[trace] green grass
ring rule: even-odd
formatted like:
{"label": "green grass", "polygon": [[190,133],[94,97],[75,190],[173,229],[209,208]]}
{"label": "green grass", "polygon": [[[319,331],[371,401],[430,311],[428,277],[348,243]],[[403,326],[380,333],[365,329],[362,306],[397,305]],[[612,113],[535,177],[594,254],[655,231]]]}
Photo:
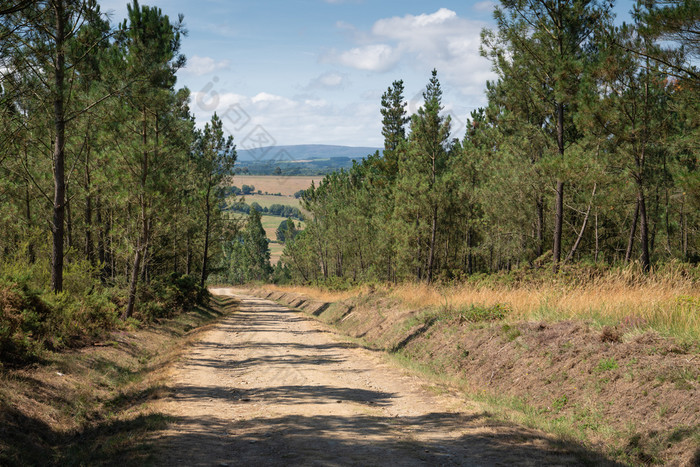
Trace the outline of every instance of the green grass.
{"label": "green grass", "polygon": [[595,371],[600,373],[617,369],[619,366],[616,360],[612,357],[606,359],[601,359],[598,364]]}
{"label": "green grass", "polygon": [[250,206],[253,202],[257,202],[260,206],[269,208],[271,205],[276,204],[285,205],[295,207],[301,209],[301,204],[300,199],[288,196],[260,195],[254,194],[256,195],[245,195],[245,202]]}
{"label": "green grass", "polygon": [[[276,230],[282,222],[288,218],[286,218],[279,216],[275,216],[264,214],[261,217],[261,222],[264,229],[272,229]],[[301,229],[305,228],[306,222],[300,221],[293,219],[297,228],[301,223]],[[273,240],[276,239],[274,237],[269,239]]]}

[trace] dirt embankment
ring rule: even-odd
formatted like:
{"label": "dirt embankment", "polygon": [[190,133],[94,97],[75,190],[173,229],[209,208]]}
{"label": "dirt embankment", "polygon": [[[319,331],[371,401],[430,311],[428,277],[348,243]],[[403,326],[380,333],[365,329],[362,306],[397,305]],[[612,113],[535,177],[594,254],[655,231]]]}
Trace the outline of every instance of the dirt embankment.
{"label": "dirt embankment", "polygon": [[634,333],[622,328],[597,329],[586,323],[569,321],[553,323],[539,322],[472,321],[460,316],[433,309],[403,310],[396,301],[379,292],[334,303],[316,302],[301,295],[257,289],[251,293],[301,310],[353,337],[362,339],[369,347],[392,352],[429,371],[455,380],[473,396],[501,407],[525,421],[564,435],[586,440],[590,444],[624,461],[639,464],[700,465],[700,345],[679,344],[653,333]]}

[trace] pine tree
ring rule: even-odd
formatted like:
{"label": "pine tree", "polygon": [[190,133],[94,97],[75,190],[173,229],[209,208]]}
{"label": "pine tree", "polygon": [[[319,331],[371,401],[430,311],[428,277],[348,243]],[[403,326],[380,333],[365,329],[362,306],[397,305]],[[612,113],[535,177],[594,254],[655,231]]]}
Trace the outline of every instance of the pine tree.
{"label": "pine tree", "polygon": [[404,239],[404,249],[407,241],[416,249],[413,266],[417,278],[432,282],[434,273],[435,249],[439,227],[439,220],[440,199],[443,194],[443,174],[447,166],[451,118],[439,115],[442,109],[442,91],[437,75],[437,70],[433,70],[430,80],[423,94],[424,104],[411,119],[411,132],[405,153],[400,163],[400,178],[396,187],[396,208],[399,221],[404,228],[411,226],[401,233]]}
{"label": "pine tree", "polygon": [[269,243],[261,222],[261,215],[257,210],[251,209],[243,234],[243,241],[245,256],[245,261],[244,265],[246,272],[245,276],[247,281],[264,281],[268,279],[271,273]]}
{"label": "pine tree", "polygon": [[296,227],[295,223],[290,217],[280,223],[279,227],[276,231],[276,237],[278,241],[284,243],[293,241],[300,231]]}
{"label": "pine tree", "polygon": [[[607,11],[599,7],[595,1],[589,0],[562,1],[558,0],[501,0],[502,8],[497,8],[494,14],[498,27],[497,35],[490,31],[481,33],[484,46],[482,53],[492,58],[495,70],[504,82],[513,79],[508,72],[512,57],[527,61],[526,65],[532,72],[528,82],[531,92],[541,96],[543,101],[547,103],[549,110],[547,121],[551,123],[550,134],[556,145],[559,162],[564,164],[566,148],[577,138],[572,118],[576,111],[576,100],[585,64],[587,42],[591,38],[595,24]],[[558,271],[561,256],[564,213],[564,193],[565,181],[561,173],[556,182],[555,216],[553,242],[553,252],[554,272]]]}
{"label": "pine tree", "polygon": [[204,240],[202,264],[200,279],[200,286],[203,288],[208,274],[209,248],[211,233],[219,213],[216,212],[225,197],[221,184],[233,174],[233,169],[237,156],[232,136],[224,137],[222,120],[215,113],[212,117],[211,122],[206,124],[203,131],[198,132],[194,151],[199,185],[199,189],[204,219],[204,230],[203,234]]}
{"label": "pine tree", "polygon": [[[2,53],[10,59],[3,64],[12,69],[11,73],[4,71],[2,75],[13,74],[19,78],[15,80],[3,79],[3,87],[14,84],[16,88],[3,90],[19,97],[30,88],[23,87],[32,76],[35,96],[45,103],[47,121],[51,124],[53,135],[51,160],[53,184],[51,227],[52,234],[51,287],[55,293],[63,290],[63,279],[65,239],[66,193],[66,166],[67,126],[83,112],[71,112],[68,105],[73,96],[75,75],[69,71],[78,66],[85,56],[70,56],[70,49],[75,46],[77,32],[93,21],[99,21],[99,9],[94,0],[47,0],[28,3],[21,2],[3,7],[4,13],[2,20]],[[97,38],[97,42],[103,40],[102,36]]]}
{"label": "pine tree", "polygon": [[646,1],[637,6],[634,14],[636,23],[640,26],[639,30],[642,35],[664,43],[664,46],[657,44],[652,49],[647,45],[636,45],[617,41],[617,45],[628,51],[632,51],[644,59],[649,59],[668,69],[669,73],[680,79],[688,79],[696,91],[700,86],[700,75],[695,64],[700,56],[700,2],[696,0],[666,0],[662,1]]}
{"label": "pine tree", "polygon": [[384,171],[388,179],[393,180],[398,170],[398,156],[397,151],[400,144],[406,140],[406,135],[405,126],[411,120],[406,115],[406,103],[404,97],[404,85],[402,79],[394,82],[381,97],[382,133],[384,137]]}
{"label": "pine tree", "polygon": [[185,62],[184,56],[179,55],[181,19],[175,24],[156,7],[140,6],[136,0],[128,6],[128,17],[120,27],[117,43],[123,55],[127,75],[135,80],[128,92],[125,111],[138,119],[140,125],[131,128],[131,146],[125,156],[129,162],[138,210],[137,235],[129,288],[129,300],[122,317],[127,318],[133,313],[139,276],[143,274],[154,221],[154,197],[158,183],[163,182],[162,173],[156,170],[162,161],[159,156],[161,151],[163,126],[174,104],[173,88],[176,80],[175,73]]}

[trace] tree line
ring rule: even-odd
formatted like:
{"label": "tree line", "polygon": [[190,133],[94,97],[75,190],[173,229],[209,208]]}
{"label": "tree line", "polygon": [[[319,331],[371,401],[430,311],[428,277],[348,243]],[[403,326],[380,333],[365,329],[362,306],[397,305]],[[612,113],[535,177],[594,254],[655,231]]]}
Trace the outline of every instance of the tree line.
{"label": "tree line", "polygon": [[262,214],[283,217],[292,218],[303,221],[305,218],[302,212],[297,208],[292,206],[279,204],[273,204],[268,207],[264,207],[255,201],[249,205],[243,201],[237,201],[229,205],[223,207],[223,209],[238,212],[249,214],[251,210],[255,210]]}
{"label": "tree line", "polygon": [[235,237],[238,226],[222,212],[222,182],[232,175],[237,152],[231,136],[225,136],[221,120],[215,115],[203,130],[195,128],[188,88],[176,87],[176,72],[184,66],[187,59],[179,52],[185,32],[182,15],[173,21],[158,8],[141,5],[135,0],[129,5],[127,18],[113,26],[94,0],[48,0],[29,2],[3,2],[0,11],[0,264],[4,270],[23,270],[32,275],[31,284],[54,293],[81,288],[71,278],[78,276],[125,292],[121,317],[132,317],[142,289],[165,277],[190,275],[202,288],[210,272],[220,266],[223,256],[221,243]]}
{"label": "tree line", "polygon": [[647,271],[655,264],[672,260],[697,263],[700,259],[700,172],[698,165],[700,130],[699,74],[693,64],[700,54],[700,4],[693,0],[673,0],[661,3],[641,1],[634,6],[632,24],[615,25],[610,1],[502,0],[495,11],[496,29],[482,31],[481,54],[489,59],[499,79],[486,85],[487,106],[472,112],[460,140],[452,135],[450,117],[443,114],[442,89],[435,69],[423,93],[424,103],[415,114],[407,116],[403,81],[395,81],[382,96],[381,111],[385,142],[383,154],[375,153],[349,169],[331,174],[302,194],[304,206],[312,215],[305,230],[286,245],[283,260],[295,281],[450,280],[472,274],[546,265],[555,273],[568,263],[608,265],[637,262]]}

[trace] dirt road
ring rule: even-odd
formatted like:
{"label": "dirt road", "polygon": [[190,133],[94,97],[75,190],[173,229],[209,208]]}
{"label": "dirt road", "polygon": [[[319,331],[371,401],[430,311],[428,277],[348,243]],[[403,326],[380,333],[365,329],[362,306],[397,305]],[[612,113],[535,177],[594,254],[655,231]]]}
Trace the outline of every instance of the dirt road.
{"label": "dirt road", "polygon": [[425,382],[387,362],[381,354],[349,343],[304,315],[268,301],[242,295],[231,289],[216,289],[216,295],[233,295],[240,303],[240,310],[209,331],[173,371],[173,395],[157,408],[174,419],[169,429],[158,435],[159,465],[508,465],[577,465],[577,458],[551,439],[537,432],[497,422],[462,399],[430,390]]}

